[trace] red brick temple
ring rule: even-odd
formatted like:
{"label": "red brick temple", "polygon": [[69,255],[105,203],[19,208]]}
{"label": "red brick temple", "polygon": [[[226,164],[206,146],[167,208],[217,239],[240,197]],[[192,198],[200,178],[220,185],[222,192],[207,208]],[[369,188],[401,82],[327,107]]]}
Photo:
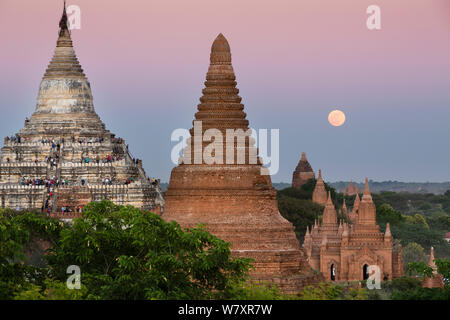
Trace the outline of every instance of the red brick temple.
{"label": "red brick temple", "polygon": [[[304,285],[316,283],[318,278],[308,264],[294,232],[294,226],[279,214],[275,188],[272,185],[270,176],[259,158],[252,160],[251,155],[257,152],[253,139],[247,137],[244,144],[239,144],[238,139],[233,139],[232,148],[233,154],[217,150],[225,146],[227,129],[247,131],[249,126],[239,92],[231,60],[230,46],[223,35],[219,34],[212,45],[210,59],[210,63],[203,92],[194,121],[201,121],[202,127],[200,133],[204,135],[208,129],[224,136],[215,140],[216,146],[213,162],[202,157],[202,153],[211,143],[200,140],[193,128],[179,165],[172,170],[165,201],[165,210],[162,216],[167,221],[176,220],[183,228],[194,227],[201,223],[205,224],[208,231],[232,244],[232,252],[234,256],[253,258],[255,270],[250,273],[252,280],[274,283],[285,293],[297,293]],[[239,158],[238,153],[245,154],[245,159]]]}

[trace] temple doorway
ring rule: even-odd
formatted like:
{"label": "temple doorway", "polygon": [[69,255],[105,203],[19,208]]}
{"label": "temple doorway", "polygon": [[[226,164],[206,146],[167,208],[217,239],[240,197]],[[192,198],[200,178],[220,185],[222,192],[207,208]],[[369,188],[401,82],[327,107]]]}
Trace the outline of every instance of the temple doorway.
{"label": "temple doorway", "polygon": [[332,281],[335,281],[335,268],[334,264],[331,264],[330,271],[330,277]]}
{"label": "temple doorway", "polygon": [[363,280],[367,280],[369,277],[368,269],[368,265],[366,263],[363,267]]}

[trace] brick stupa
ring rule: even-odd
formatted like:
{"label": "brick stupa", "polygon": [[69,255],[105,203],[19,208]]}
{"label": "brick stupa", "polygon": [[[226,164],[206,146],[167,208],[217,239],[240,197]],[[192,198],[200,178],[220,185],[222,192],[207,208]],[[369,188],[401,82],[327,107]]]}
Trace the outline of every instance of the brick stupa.
{"label": "brick stupa", "polygon": [[163,204],[160,187],[157,181],[148,181],[140,160],[133,159],[124,140],[116,137],[108,131],[94,109],[91,86],[76,56],[68,25],[65,7],[59,25],[59,32],[54,55],[45,73],[40,85],[35,111],[22,130],[14,136],[5,138],[5,144],[1,150],[0,165],[0,196],[2,208],[25,209],[41,209],[61,217],[72,217],[87,202],[108,199],[120,204],[130,204],[140,208],[153,210]]}
{"label": "brick stupa", "polygon": [[292,187],[299,188],[309,180],[311,179],[315,179],[315,174],[313,170],[306,157],[306,153],[304,151],[301,156],[301,158],[294,172],[293,171]]}
{"label": "brick stupa", "polygon": [[[216,129],[222,133],[223,139],[219,143],[225,143],[226,129],[241,129],[247,132],[249,123],[236,86],[235,76],[231,62],[231,54],[229,44],[223,35],[219,34],[212,45],[209,66],[204,89],[191,131],[191,137],[178,166],[172,170],[165,201],[165,210],[162,216],[167,221],[176,220],[183,228],[194,227],[201,223],[205,224],[209,232],[232,243],[232,252],[234,256],[253,258],[255,270],[250,273],[252,279],[258,281],[266,281],[277,284],[284,293],[296,293],[304,285],[316,283],[318,279],[309,267],[295,234],[293,225],[281,216],[278,210],[276,194],[269,175],[263,175],[264,169],[259,158],[253,164],[248,155],[257,153],[253,139],[245,139],[245,146],[238,147],[237,139],[234,140],[234,158],[231,164],[225,160],[225,151],[212,163],[201,157],[201,151],[195,143],[198,138],[194,131],[196,121],[202,121],[202,133],[209,129]],[[244,151],[245,159],[238,164],[237,159],[238,150]],[[204,149],[211,142],[198,142]],[[192,160],[192,165],[187,159]]]}

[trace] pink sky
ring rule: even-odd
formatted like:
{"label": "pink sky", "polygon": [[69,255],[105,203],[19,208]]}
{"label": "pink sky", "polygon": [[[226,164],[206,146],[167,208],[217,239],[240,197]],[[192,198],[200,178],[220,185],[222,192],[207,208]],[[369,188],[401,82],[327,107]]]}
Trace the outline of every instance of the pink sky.
{"label": "pink sky", "polygon": [[[450,153],[430,147],[429,143],[450,132],[439,128],[450,115],[449,97],[450,73],[450,0],[233,0],[147,1],[69,0],[68,5],[77,4],[82,10],[82,29],[72,31],[78,57],[92,85],[96,109],[109,128],[125,138],[136,140],[133,150],[141,156],[148,170],[167,180],[170,170],[170,131],[180,127],[189,128],[200,96],[208,63],[211,43],[220,31],[230,42],[238,84],[252,126],[259,128],[280,128],[283,141],[281,176],[277,180],[288,181],[302,150],[307,152],[315,170],[319,166],[328,172],[329,180],[350,179],[357,180],[372,174],[373,179],[427,180],[450,180]],[[0,120],[3,135],[18,131],[23,124],[23,118],[33,113],[39,82],[55,48],[58,22],[62,9],[62,0],[0,0],[0,75],[0,109],[5,118]],[[423,169],[421,156],[408,168],[401,164],[415,156],[418,149],[434,153],[436,171],[425,175],[416,175]],[[372,140],[377,152],[362,148],[363,156],[351,159],[352,146],[337,148],[335,140],[355,139],[355,145],[365,145],[364,135]],[[370,32],[366,27],[366,8],[373,4],[381,6],[382,30]],[[349,123],[333,132],[326,121],[328,112],[339,107],[346,111]],[[377,156],[381,152],[390,152],[393,158],[380,168]],[[166,137],[162,143],[141,138],[142,132]],[[403,139],[391,145],[390,136],[379,134],[380,127]],[[155,159],[148,149],[156,150],[163,155],[162,159]],[[422,141],[423,132],[415,130],[424,125],[429,136]],[[326,148],[335,154],[335,161],[327,160]],[[121,122],[133,120],[133,133]],[[398,151],[398,145],[403,142],[410,148]],[[417,145],[410,145],[410,139],[418,141]],[[440,178],[447,169],[446,178]]]}

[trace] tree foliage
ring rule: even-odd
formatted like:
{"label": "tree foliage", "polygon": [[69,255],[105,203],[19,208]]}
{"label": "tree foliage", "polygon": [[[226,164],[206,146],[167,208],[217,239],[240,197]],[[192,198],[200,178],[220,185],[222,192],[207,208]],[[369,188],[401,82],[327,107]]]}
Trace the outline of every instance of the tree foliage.
{"label": "tree foliage", "polygon": [[281,215],[291,222],[295,227],[295,232],[298,239],[302,241],[306,231],[306,227],[313,225],[315,219],[322,215],[323,207],[309,200],[305,200],[289,197],[283,196],[279,198],[278,204],[279,210]]}
{"label": "tree foliage", "polygon": [[376,215],[377,223],[385,223],[389,222],[391,226],[392,225],[395,225],[400,223],[405,220],[404,219],[401,213],[393,209],[391,205],[387,203],[385,203],[376,207]]}
{"label": "tree foliage", "polygon": [[184,232],[176,222],[166,222],[157,215],[137,209],[131,206],[119,206],[107,201],[96,203],[90,203],[83,212],[83,218],[75,219],[73,226],[62,231],[59,246],[52,250],[47,261],[58,279],[65,279],[67,265],[78,265],[81,269],[90,297],[105,299],[205,299],[221,297],[227,290],[231,282],[243,278],[249,268],[249,260],[231,257],[230,244],[210,234],[202,227],[190,229]]}
{"label": "tree foliage", "polygon": [[368,293],[366,289],[358,286],[350,286],[335,284],[328,282],[322,282],[317,286],[307,286],[300,292],[299,296],[301,300],[366,300],[368,297]]}
{"label": "tree foliage", "polygon": [[[184,231],[176,222],[166,222],[157,215],[128,206],[119,206],[107,201],[91,203],[85,209],[81,218],[74,219],[73,225],[65,225],[61,222],[35,213],[15,214],[9,211],[0,216],[0,235],[2,243],[0,250],[0,290],[2,299],[194,299],[206,299],[228,297],[236,282],[243,281],[251,265],[249,259],[231,257],[230,244],[210,234],[201,226]],[[24,265],[27,244],[37,239],[49,241],[51,245],[45,256],[46,268]],[[69,265],[78,265],[81,271],[82,290],[69,290],[64,286],[68,276],[66,272]]]}
{"label": "tree foliage", "polygon": [[415,242],[410,242],[409,244],[404,247],[402,251],[403,261],[405,268],[411,262],[426,262],[427,256],[423,247],[419,244]]}

